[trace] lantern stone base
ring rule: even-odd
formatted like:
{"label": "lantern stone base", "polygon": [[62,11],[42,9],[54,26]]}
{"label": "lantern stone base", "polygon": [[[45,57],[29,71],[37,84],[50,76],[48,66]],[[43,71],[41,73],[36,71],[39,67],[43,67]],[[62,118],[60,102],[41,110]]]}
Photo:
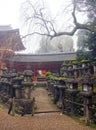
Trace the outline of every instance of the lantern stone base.
{"label": "lantern stone base", "polygon": [[21,98],[22,97],[21,90],[19,89],[17,89],[15,90],[16,98]]}
{"label": "lantern stone base", "polygon": [[85,97],[90,97],[94,94],[91,92],[80,92],[81,95]]}
{"label": "lantern stone base", "polygon": [[22,97],[25,99],[30,99],[31,97],[31,89],[32,91],[31,87],[26,87],[28,86],[24,87],[23,86],[22,93]]}
{"label": "lantern stone base", "polygon": [[78,91],[80,90],[74,89],[67,89],[65,90],[71,94],[75,94],[74,95],[80,92]]}
{"label": "lantern stone base", "polygon": [[33,83],[31,82],[23,82],[22,85],[23,85],[22,92],[22,98],[26,99],[30,99],[31,97],[31,92],[33,87]]}

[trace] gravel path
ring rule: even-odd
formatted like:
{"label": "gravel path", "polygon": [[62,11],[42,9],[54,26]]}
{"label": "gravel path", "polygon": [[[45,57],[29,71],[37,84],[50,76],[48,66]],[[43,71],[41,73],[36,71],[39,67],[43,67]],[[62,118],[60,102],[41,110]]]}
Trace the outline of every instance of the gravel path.
{"label": "gravel path", "polygon": [[[46,113],[40,114],[35,114],[34,116],[28,115],[26,115],[22,117],[18,115],[15,115],[14,117],[10,115],[8,115],[6,109],[4,110],[5,109],[0,109],[0,130],[94,130],[92,129],[91,128],[87,126],[83,126],[79,124],[79,123],[75,121],[71,118],[65,115],[59,114],[61,113],[45,114]],[[35,89],[34,93],[33,91],[33,96],[36,96],[36,101],[38,101],[37,107],[38,107],[37,111],[55,110],[56,110],[56,107],[53,106],[49,99],[48,94],[46,90],[42,88],[37,88],[39,89]],[[39,102],[41,101],[42,103]]]}
{"label": "gravel path", "polygon": [[33,116],[27,116],[21,117],[17,116],[13,117],[9,115],[2,110],[0,110],[0,130],[92,130],[92,129],[86,126],[87,127],[82,126],[78,123],[65,115],[57,114],[46,114],[36,115],[32,117]]}
{"label": "gravel path", "polygon": [[35,100],[37,108],[37,112],[42,112],[45,111],[43,112],[50,111],[57,111],[56,105],[53,104],[51,100],[51,98],[52,97],[48,96],[48,91],[43,87],[39,87],[35,88],[36,89],[32,92],[32,96],[35,97]]}

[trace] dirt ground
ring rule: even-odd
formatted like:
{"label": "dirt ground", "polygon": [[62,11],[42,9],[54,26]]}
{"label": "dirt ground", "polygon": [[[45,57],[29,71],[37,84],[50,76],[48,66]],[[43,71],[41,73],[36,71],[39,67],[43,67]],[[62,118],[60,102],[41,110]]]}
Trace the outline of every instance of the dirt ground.
{"label": "dirt ground", "polygon": [[[69,117],[63,114],[59,113],[52,113],[48,114],[46,113],[38,114],[33,115],[35,116],[27,115],[23,116],[23,117],[19,115],[15,115],[14,117],[10,115],[8,115],[6,109],[2,109],[1,107],[0,112],[0,130],[93,130],[93,129],[87,126],[84,126],[80,124],[76,121]],[[51,102],[47,92],[46,89],[42,88],[36,88],[33,93],[32,96],[35,96],[37,104],[37,111],[50,111],[57,110],[56,108]]]}
{"label": "dirt ground", "polygon": [[51,100],[51,98],[52,97],[48,96],[48,91],[46,91],[46,88],[42,87],[39,87],[35,88],[36,89],[32,92],[32,96],[35,97],[36,107],[37,105],[37,110],[35,111],[40,112],[42,112],[45,111],[43,112],[50,111],[48,112],[53,111],[57,111],[57,109],[56,105],[53,104]]}

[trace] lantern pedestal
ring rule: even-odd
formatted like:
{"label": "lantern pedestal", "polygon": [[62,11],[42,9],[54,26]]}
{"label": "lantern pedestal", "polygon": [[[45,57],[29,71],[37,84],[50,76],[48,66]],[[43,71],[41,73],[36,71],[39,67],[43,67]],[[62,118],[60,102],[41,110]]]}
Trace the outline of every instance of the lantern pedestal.
{"label": "lantern pedestal", "polygon": [[84,109],[85,121],[86,125],[90,125],[90,116],[91,114],[90,107],[92,107],[92,102],[93,88],[93,84],[88,82],[83,82],[82,85],[82,92],[80,93],[84,98]]}
{"label": "lantern pedestal", "polygon": [[31,82],[22,82],[23,87],[22,88],[22,98],[26,99],[30,99],[31,98],[31,94],[33,86],[33,83]]}
{"label": "lantern pedestal", "polygon": [[17,98],[22,98],[22,90],[21,92],[22,86],[22,80],[24,79],[17,77],[16,77],[12,79],[12,85],[13,83],[12,90],[12,96],[16,97]]}
{"label": "lantern pedestal", "polygon": [[76,105],[74,103],[76,100],[76,96],[79,92],[78,87],[78,83],[74,81],[69,81],[68,84],[68,89],[65,90],[70,94],[70,98],[71,102],[70,100],[71,108],[70,106],[71,110],[71,113],[75,113],[75,109]]}
{"label": "lantern pedestal", "polygon": [[12,93],[14,94],[12,94],[15,98],[19,99],[23,97],[22,96],[21,85],[13,85],[12,88]]}

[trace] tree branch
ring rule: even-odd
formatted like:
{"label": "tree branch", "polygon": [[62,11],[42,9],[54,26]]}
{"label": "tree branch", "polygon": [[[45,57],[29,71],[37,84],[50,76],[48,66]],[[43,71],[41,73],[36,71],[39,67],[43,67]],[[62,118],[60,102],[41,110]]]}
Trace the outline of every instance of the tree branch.
{"label": "tree branch", "polygon": [[44,34],[40,32],[32,32],[34,33],[30,33],[20,37],[22,38],[20,39],[23,39],[27,37],[35,34],[44,36],[53,37],[49,34],[44,33]]}
{"label": "tree branch", "polygon": [[[44,28],[46,31],[46,33],[38,32],[39,31],[33,32],[22,37],[23,38],[27,37],[28,36],[35,35],[33,34],[44,35],[50,37],[51,40],[52,38],[60,36],[65,35],[73,36],[78,29],[83,29],[93,32],[91,31],[95,31],[96,33],[96,26],[93,27],[93,22],[91,25],[78,23],[76,16],[75,12],[76,14],[77,5],[76,0],[73,0],[73,10],[72,12],[73,22],[75,26],[73,27],[72,31],[68,32],[65,31],[61,32],[56,33],[58,32],[56,32],[53,24],[51,20],[46,20],[48,19],[44,17],[44,13],[41,11],[44,10],[44,6],[43,9],[41,6],[40,8],[38,7],[36,11],[35,7],[31,4],[32,9],[33,7],[34,15],[34,19],[38,21],[34,24],[38,25],[37,24]],[[50,33],[53,32],[53,34]],[[30,17],[29,19],[31,19]]]}

